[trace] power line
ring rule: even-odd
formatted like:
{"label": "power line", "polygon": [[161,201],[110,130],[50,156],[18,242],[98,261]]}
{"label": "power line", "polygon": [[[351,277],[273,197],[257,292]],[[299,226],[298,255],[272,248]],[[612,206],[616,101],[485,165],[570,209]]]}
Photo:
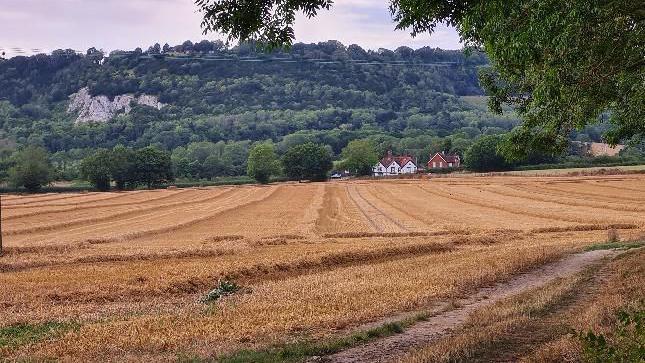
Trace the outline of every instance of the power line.
{"label": "power line", "polygon": [[[392,66],[417,67],[472,67],[477,68],[487,66],[476,64],[471,65],[461,62],[442,61],[432,62],[426,62],[395,60],[351,59],[306,58],[290,56],[291,57],[271,56],[240,56],[236,54],[203,54],[197,55],[174,52],[153,54],[149,53],[141,53],[133,51],[114,51],[104,58],[108,60],[112,58],[129,58],[136,57],[140,59],[150,59],[176,61],[231,62],[258,63],[310,64],[329,65],[349,65],[372,66],[381,66],[385,65]],[[13,47],[14,53],[27,54],[26,49],[17,47]],[[65,49],[62,51],[70,51],[75,55],[82,55],[86,53],[84,52],[72,49]],[[41,51],[36,54],[43,54],[42,49],[32,48],[32,52]],[[67,54],[61,52],[60,56],[66,56]],[[0,45],[0,54],[4,48]]]}

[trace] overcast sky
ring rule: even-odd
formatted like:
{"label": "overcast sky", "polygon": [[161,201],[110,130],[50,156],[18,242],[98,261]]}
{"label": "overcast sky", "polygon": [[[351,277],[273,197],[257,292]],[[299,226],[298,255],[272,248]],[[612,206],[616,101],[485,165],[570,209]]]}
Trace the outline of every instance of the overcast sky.
{"label": "overcast sky", "polygon": [[[223,39],[222,35],[214,34],[202,35],[200,27],[200,16],[192,0],[0,0],[0,47],[9,55],[17,55],[15,48],[22,48],[30,55],[36,49],[47,52],[60,48],[70,48],[83,51],[92,46],[110,51],[116,49],[129,50],[138,47],[144,48],[157,42],[175,45],[187,40],[198,41],[202,39]],[[461,49],[458,36],[453,28],[440,28],[432,35],[423,35],[413,38],[405,31],[394,31],[394,25],[388,12],[389,0],[338,0],[331,11],[322,13],[315,19],[298,18],[295,26],[297,41],[316,42],[332,39],[338,40],[347,45],[354,43],[370,49],[386,48],[393,49],[404,44],[413,48],[429,46],[447,49]]]}

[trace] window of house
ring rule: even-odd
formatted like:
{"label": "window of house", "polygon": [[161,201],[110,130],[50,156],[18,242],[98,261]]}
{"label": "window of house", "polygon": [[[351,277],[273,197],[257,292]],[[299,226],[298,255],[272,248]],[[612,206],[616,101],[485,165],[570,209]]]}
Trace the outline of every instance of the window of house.
{"label": "window of house", "polygon": [[391,173],[395,173],[395,167],[391,167]]}
{"label": "window of house", "polygon": [[453,163],[448,163],[448,166],[451,167],[453,166]]}
{"label": "window of house", "polygon": [[434,168],[436,168],[437,167],[436,162],[433,161],[432,166]]}

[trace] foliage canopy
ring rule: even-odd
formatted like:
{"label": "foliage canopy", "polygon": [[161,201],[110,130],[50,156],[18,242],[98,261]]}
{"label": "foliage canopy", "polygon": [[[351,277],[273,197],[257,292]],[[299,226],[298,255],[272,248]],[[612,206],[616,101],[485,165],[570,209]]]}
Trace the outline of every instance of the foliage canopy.
{"label": "foliage canopy", "polygon": [[82,177],[94,184],[98,190],[109,190],[111,181],[115,181],[118,190],[122,190],[128,187],[133,188],[140,184],[145,184],[149,188],[173,180],[172,166],[170,154],[155,147],[150,147],[134,150],[118,145],[113,150],[100,149],[82,160],[80,168]]}
{"label": "foliage canopy", "polygon": [[106,191],[110,189],[110,184],[112,177],[111,171],[112,161],[112,156],[110,151],[105,149],[99,149],[93,154],[82,160],[80,167],[81,176],[95,185],[98,190],[102,191]]}
{"label": "foliage canopy", "polygon": [[8,170],[9,178],[10,183],[15,187],[25,187],[28,191],[33,192],[37,191],[44,185],[48,184],[52,179],[52,168],[46,151],[42,148],[34,146],[29,146],[19,151],[12,157],[15,165]]}
{"label": "foliage canopy", "polygon": [[271,176],[277,175],[280,171],[280,162],[275,152],[275,146],[271,143],[261,143],[254,146],[250,151],[247,164],[247,174],[258,181],[259,183],[266,184],[269,182]]}
{"label": "foliage canopy", "polygon": [[323,181],[327,179],[328,172],[332,169],[333,165],[331,157],[327,149],[322,145],[311,143],[307,143],[292,147],[287,151],[283,157],[283,164],[285,172],[289,179],[294,180],[300,180]]}
{"label": "foliage canopy", "polygon": [[495,135],[487,135],[489,136],[484,136],[475,141],[465,153],[465,160],[464,160],[466,168],[472,171],[482,172],[491,171],[498,171],[507,169],[509,165],[503,155],[498,152],[498,147],[502,140],[501,136]]}
{"label": "foliage canopy", "polygon": [[[612,126],[604,136],[611,143],[632,139],[642,139],[645,135],[645,8],[641,2],[629,0],[550,0],[542,1],[520,0],[391,0],[389,8],[398,29],[410,29],[413,35],[433,31],[440,22],[455,26],[468,46],[484,49],[491,59],[493,67],[482,72],[482,84],[491,96],[490,108],[499,113],[503,103],[517,108],[524,121],[506,140],[503,149],[508,158],[520,158],[532,150],[540,149],[555,153],[563,149],[570,132],[608,117]],[[229,35],[230,39],[257,40],[271,47],[292,44],[295,12],[300,11],[310,17],[330,8],[333,2],[325,0],[271,0],[249,1],[227,0],[196,0],[204,16],[203,31],[220,31]]]}
{"label": "foliage canopy", "polygon": [[379,158],[375,147],[371,141],[367,140],[352,140],[342,151],[343,162],[342,167],[357,175],[371,175],[374,166],[378,163]]}

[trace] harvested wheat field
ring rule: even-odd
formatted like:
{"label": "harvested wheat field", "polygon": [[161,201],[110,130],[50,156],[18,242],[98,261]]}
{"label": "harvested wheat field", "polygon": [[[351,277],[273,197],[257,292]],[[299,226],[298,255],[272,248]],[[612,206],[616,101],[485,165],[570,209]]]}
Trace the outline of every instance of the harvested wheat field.
{"label": "harvested wheat field", "polygon": [[4,254],[0,259],[0,357],[11,360],[132,361],[220,360],[225,361],[304,361],[314,358],[339,362],[384,361],[527,360],[558,361],[567,357],[582,359],[580,343],[566,329],[601,329],[611,338],[611,314],[621,309],[642,310],[644,281],[642,241],[645,237],[645,175],[570,176],[531,176],[502,175],[449,177],[415,180],[347,181],[104,193],[3,196],[2,211]]}

